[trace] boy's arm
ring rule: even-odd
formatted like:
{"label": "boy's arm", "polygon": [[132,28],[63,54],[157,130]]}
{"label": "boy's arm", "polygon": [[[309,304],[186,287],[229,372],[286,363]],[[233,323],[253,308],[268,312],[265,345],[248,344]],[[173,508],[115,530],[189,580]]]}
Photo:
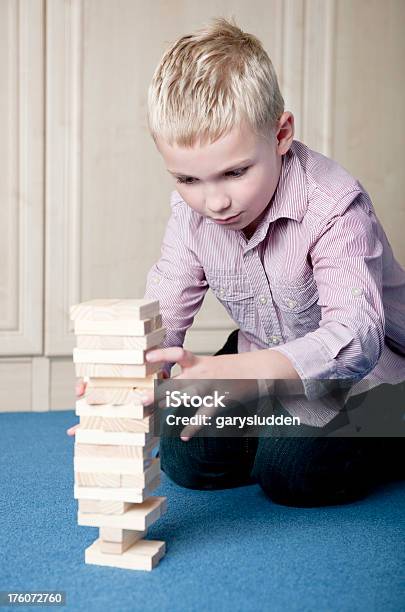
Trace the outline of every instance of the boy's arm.
{"label": "boy's arm", "polygon": [[382,244],[378,237],[377,226],[374,213],[365,195],[360,193],[351,203],[343,214],[331,219],[313,246],[310,253],[319,294],[319,303],[322,308],[322,317],[318,329],[269,351],[280,352],[288,358],[302,380],[307,400],[315,400],[336,386],[336,380],[344,381],[347,387],[366,376],[375,367],[384,346],[385,320],[382,293]]}
{"label": "boy's arm", "polygon": [[[187,329],[192,325],[194,318],[201,306],[208,287],[203,268],[197,256],[190,245],[189,210],[177,204],[174,191],[171,197],[172,212],[167,225],[161,248],[161,258],[152,266],[147,275],[145,298],[159,300],[159,308],[162,315],[163,325],[167,331],[162,347],[183,346],[184,339]],[[165,369],[168,374],[174,362],[166,364]]]}

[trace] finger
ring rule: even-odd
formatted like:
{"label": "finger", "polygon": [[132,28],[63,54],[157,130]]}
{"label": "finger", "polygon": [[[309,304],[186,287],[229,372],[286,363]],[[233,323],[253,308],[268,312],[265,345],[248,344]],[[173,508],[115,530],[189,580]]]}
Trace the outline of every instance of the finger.
{"label": "finger", "polygon": [[74,436],[76,432],[76,430],[79,428],[79,424],[73,426],[66,430],[67,435],[72,436]]}
{"label": "finger", "polygon": [[[189,385],[185,387],[182,386],[181,389],[182,393],[185,393],[189,395],[194,395],[198,393],[199,389],[194,385]],[[171,407],[167,405],[167,398],[165,397],[164,399],[160,399],[157,403],[157,407],[162,409]],[[187,380],[187,377],[180,374],[176,376],[172,376],[170,380],[179,379],[183,380]],[[160,393],[158,393],[158,397],[162,397],[164,390],[166,390],[166,387],[163,387]]]}
{"label": "finger", "polygon": [[87,383],[82,380],[84,379],[78,379],[76,382],[75,388],[75,392],[77,397],[81,397],[85,392],[87,384]]}
{"label": "finger", "polygon": [[[180,435],[181,440],[188,441],[192,437],[205,426],[210,426],[213,417],[216,413],[218,409],[214,408],[208,408],[200,409],[195,413],[194,417],[199,417],[196,419],[201,421],[201,423],[195,424],[190,424],[185,427],[182,431]],[[205,424],[203,421],[203,417],[205,417]]]}
{"label": "finger", "polygon": [[154,402],[154,391],[151,389],[144,389],[140,390],[138,389],[134,389],[133,392],[134,397],[144,406],[148,406]]}
{"label": "finger", "polygon": [[196,359],[195,355],[190,351],[185,350],[181,347],[169,347],[161,349],[155,349],[148,352],[145,357],[148,362],[154,363],[162,361],[163,362],[174,362],[178,364],[183,367],[189,367],[195,363]]}
{"label": "finger", "polygon": [[185,442],[190,440],[203,426],[201,425],[187,425],[182,431],[180,435],[181,440]]}

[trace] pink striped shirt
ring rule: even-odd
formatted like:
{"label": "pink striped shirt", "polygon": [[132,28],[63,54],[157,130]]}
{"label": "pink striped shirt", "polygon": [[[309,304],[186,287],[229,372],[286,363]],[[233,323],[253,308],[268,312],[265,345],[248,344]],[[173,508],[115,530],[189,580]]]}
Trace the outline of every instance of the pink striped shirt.
{"label": "pink striped shirt", "polygon": [[[322,425],[334,417],[338,409],[323,398],[326,381],[342,379],[351,381],[350,396],[385,382],[395,384],[405,380],[405,271],[396,260],[384,231],[377,217],[369,195],[358,181],[336,162],[294,140],[290,149],[283,157],[278,185],[266,212],[251,238],[247,239],[242,231],[232,231],[200,215],[188,206],[175,190],[171,195],[171,211],[161,250],[161,257],[148,273],[145,297],[158,299],[167,335],[163,346],[182,346],[185,335],[201,305],[209,287],[239,327],[238,352],[267,349],[283,353],[289,359],[301,378],[310,407],[305,423]],[[299,400],[289,399],[287,410],[302,415]]]}

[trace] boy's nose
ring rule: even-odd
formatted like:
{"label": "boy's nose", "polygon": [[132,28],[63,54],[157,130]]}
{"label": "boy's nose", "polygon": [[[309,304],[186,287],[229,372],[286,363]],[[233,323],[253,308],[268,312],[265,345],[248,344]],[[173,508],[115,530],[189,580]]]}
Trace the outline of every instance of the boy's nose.
{"label": "boy's nose", "polygon": [[219,214],[226,210],[230,208],[231,204],[230,199],[224,197],[220,197],[212,198],[206,198],[206,207],[210,212],[215,214]]}

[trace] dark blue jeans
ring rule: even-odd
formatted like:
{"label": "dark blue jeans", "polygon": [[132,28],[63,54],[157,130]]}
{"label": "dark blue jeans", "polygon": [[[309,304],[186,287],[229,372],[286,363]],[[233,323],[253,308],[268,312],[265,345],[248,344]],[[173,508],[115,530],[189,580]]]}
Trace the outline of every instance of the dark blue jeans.
{"label": "dark blue jeans", "polygon": [[[289,430],[288,437],[194,437],[185,443],[178,437],[162,436],[160,442],[161,467],[169,478],[181,486],[193,489],[223,489],[257,483],[273,502],[289,506],[308,507],[345,503],[363,498],[376,486],[384,482],[405,478],[405,438],[351,437],[324,437],[319,435],[319,429],[300,424],[298,437],[292,437]],[[217,355],[237,353],[237,330],[235,330]],[[339,426],[340,414],[323,429],[325,434]],[[358,396],[352,399],[358,404],[363,398]]]}

